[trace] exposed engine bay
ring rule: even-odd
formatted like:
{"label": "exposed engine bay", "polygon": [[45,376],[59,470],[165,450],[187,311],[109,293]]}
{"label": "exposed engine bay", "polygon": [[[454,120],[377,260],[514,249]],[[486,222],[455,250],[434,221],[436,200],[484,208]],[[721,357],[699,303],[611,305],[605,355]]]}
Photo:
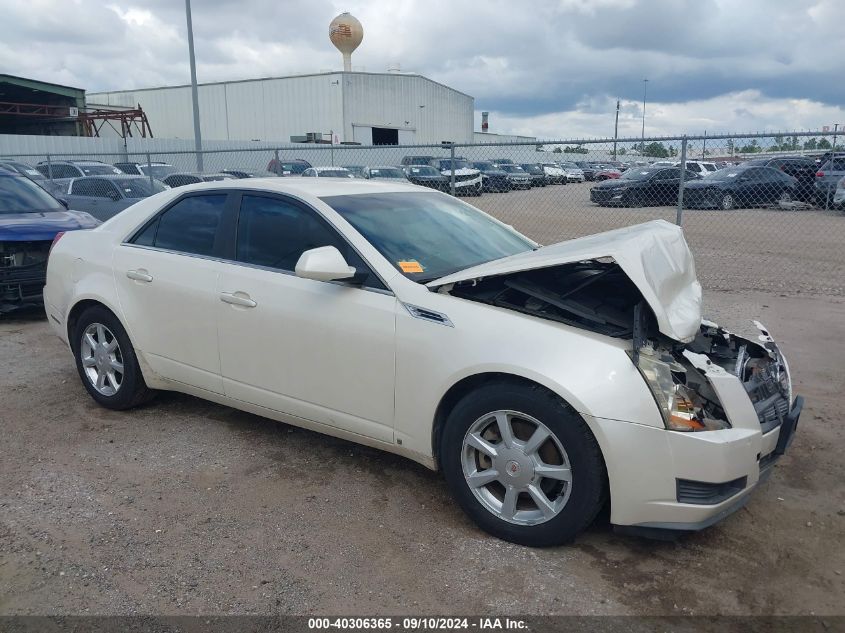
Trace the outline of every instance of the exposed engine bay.
{"label": "exposed engine bay", "polygon": [[705,374],[712,364],[740,379],[754,406],[764,433],[779,426],[789,411],[792,397],[788,370],[785,360],[763,326],[756,324],[761,333],[759,343],[737,336],[709,321],[703,321],[693,341],[683,343],[659,333],[654,314],[640,291],[618,264],[609,258],[571,263],[460,282],[443,288],[449,294],[603,334],[632,341],[631,358],[646,380],[664,416],[667,428],[680,431],[718,430],[731,427],[728,418]]}

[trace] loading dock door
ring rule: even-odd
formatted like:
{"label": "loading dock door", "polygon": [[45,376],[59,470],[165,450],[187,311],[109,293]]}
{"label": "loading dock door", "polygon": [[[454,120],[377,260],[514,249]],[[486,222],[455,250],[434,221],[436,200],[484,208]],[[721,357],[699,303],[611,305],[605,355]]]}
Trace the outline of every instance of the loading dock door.
{"label": "loading dock door", "polygon": [[399,145],[399,130],[390,128],[382,128],[372,127],[372,145]]}

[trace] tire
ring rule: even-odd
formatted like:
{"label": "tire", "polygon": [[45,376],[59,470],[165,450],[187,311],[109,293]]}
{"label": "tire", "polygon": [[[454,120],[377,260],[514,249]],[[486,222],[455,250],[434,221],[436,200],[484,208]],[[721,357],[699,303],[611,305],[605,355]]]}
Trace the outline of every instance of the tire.
{"label": "tire", "polygon": [[[558,397],[540,387],[498,381],[486,385],[464,396],[451,411],[445,423],[440,448],[440,460],[446,480],[456,501],[481,529],[503,540],[534,547],[552,546],[570,542],[594,520],[605,501],[606,479],[602,455],[593,435],[581,417]],[[499,454],[499,465],[469,443],[481,435]],[[531,455],[523,454],[522,450],[541,426],[550,434]],[[512,432],[510,449],[497,433],[502,415]],[[468,477],[475,475],[484,480],[503,471],[507,472],[477,486],[469,486]],[[548,477],[537,474],[534,467],[541,463],[549,474],[554,469],[558,476]],[[546,506],[545,513],[535,500],[538,489]],[[570,481],[561,480],[568,465]],[[506,504],[515,508],[509,519],[505,518],[510,512]]]}
{"label": "tire", "polygon": [[[155,393],[147,387],[143,378],[134,349],[125,330],[115,315],[103,306],[92,306],[84,311],[74,327],[71,342],[78,372],[83,385],[94,400],[104,407],[115,410],[125,410],[136,406],[150,399]],[[112,377],[107,377],[110,369]],[[123,371],[117,369],[118,364]]]}
{"label": "tire", "polygon": [[792,196],[790,192],[784,189],[778,197],[777,204],[783,203],[787,203],[787,204],[792,202]]}
{"label": "tire", "polygon": [[724,194],[721,198],[719,208],[722,210],[730,210],[734,209],[734,197],[730,194]]}
{"label": "tire", "polygon": [[639,194],[632,192],[628,194],[625,204],[625,206],[633,208],[640,208],[644,206]]}

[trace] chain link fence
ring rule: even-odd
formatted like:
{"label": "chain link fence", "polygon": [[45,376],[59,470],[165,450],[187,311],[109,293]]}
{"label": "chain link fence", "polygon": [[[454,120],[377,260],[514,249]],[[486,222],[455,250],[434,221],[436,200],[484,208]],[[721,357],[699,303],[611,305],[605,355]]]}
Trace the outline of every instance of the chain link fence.
{"label": "chain link fence", "polygon": [[[140,152],[136,150],[109,154],[46,154],[9,156],[3,159],[37,171],[43,184],[71,205],[105,219],[133,202],[127,195],[146,195],[165,184],[177,186],[210,179],[253,177],[355,177],[406,179],[458,195],[539,242],[547,244],[659,218],[682,225],[697,262],[699,276],[706,288],[737,291],[754,290],[787,294],[821,294],[842,296],[845,285],[845,183],[836,189],[845,174],[845,140],[825,132],[802,132],[772,135],[750,134],[737,135],[540,141],[536,143],[373,146],[307,144],[203,151]],[[136,177],[133,185],[120,184],[113,166]]]}

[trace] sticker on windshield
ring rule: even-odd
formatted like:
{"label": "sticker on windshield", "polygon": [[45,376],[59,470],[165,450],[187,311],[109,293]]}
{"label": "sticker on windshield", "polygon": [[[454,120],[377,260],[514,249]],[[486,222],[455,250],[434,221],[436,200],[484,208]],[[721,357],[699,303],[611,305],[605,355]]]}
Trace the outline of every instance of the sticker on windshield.
{"label": "sticker on windshield", "polygon": [[399,261],[398,264],[400,268],[403,273],[420,273],[424,272],[422,265],[418,262],[414,260],[410,260],[406,261]]}

